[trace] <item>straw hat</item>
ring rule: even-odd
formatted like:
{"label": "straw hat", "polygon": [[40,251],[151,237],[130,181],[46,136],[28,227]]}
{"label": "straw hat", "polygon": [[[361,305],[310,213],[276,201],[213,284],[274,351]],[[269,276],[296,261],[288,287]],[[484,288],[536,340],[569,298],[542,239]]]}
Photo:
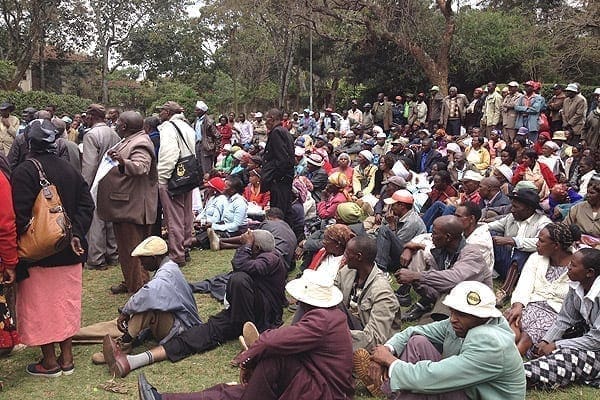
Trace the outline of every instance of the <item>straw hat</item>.
{"label": "straw hat", "polygon": [[156,236],[150,236],[137,245],[130,255],[134,257],[139,256],[149,256],[162,255],[167,253],[168,251],[167,243],[161,238]]}

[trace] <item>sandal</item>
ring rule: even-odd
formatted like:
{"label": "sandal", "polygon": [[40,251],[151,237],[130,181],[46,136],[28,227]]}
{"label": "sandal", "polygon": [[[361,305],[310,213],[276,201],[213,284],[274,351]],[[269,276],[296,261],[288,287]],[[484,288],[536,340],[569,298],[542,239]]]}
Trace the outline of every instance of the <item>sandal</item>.
{"label": "sandal", "polygon": [[47,377],[52,377],[52,378],[61,376],[63,372],[60,366],[58,366],[52,369],[47,369],[42,365],[43,359],[39,362],[34,364],[29,364],[26,368],[26,372],[32,376]]}

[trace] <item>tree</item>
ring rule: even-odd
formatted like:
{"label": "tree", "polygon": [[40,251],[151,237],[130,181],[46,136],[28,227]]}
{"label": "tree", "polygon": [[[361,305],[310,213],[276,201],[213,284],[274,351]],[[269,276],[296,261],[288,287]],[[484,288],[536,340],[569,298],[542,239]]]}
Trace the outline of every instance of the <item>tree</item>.
{"label": "tree", "polygon": [[362,30],[359,35],[363,34],[373,40],[377,38],[392,42],[409,53],[420,66],[431,83],[440,86],[442,93],[447,91],[450,58],[449,54],[456,26],[455,13],[452,8],[452,0],[438,0],[434,2],[423,0],[383,0],[379,1],[359,0],[305,0],[306,7],[312,11],[313,15],[297,15],[311,22],[313,30],[328,37],[336,37],[335,32],[331,32],[330,27],[336,28],[340,25],[346,25],[346,30]]}

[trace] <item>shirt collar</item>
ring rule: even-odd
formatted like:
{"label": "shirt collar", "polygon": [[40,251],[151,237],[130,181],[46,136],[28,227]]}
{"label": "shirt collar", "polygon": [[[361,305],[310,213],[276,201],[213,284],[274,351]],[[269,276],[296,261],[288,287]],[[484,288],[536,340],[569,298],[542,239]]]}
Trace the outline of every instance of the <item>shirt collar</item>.
{"label": "shirt collar", "polygon": [[600,294],[600,275],[595,280],[587,294],[584,295],[582,286],[580,282],[569,282],[569,286],[573,289],[580,299],[586,298],[592,301]]}

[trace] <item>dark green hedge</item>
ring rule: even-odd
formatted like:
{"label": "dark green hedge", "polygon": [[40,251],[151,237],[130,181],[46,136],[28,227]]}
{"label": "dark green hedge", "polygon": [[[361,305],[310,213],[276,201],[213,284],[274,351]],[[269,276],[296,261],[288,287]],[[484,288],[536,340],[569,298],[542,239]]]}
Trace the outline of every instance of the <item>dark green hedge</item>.
{"label": "dark green hedge", "polygon": [[23,109],[29,107],[33,107],[39,110],[43,109],[47,106],[52,104],[57,107],[56,115],[68,114],[71,115],[84,112],[93,101],[89,99],[82,98],[72,95],[67,95],[38,91],[23,92],[15,91],[0,91],[0,102],[7,101],[15,105],[15,114],[20,115]]}

